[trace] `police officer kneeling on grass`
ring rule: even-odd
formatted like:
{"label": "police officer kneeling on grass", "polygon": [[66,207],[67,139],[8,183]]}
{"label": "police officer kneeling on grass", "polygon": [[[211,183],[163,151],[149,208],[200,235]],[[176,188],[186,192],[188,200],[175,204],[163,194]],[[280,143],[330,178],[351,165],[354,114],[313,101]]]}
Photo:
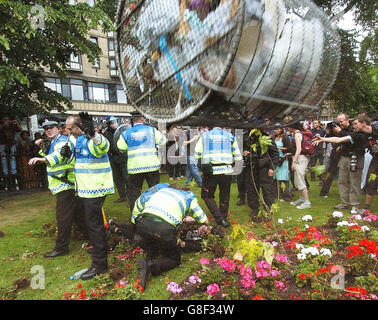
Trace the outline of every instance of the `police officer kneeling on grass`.
{"label": "police officer kneeling on grass", "polygon": [[[131,220],[135,225],[137,234],[142,238],[141,245],[147,253],[147,259],[140,259],[137,263],[138,273],[136,278],[140,280],[140,284],[145,290],[147,278],[150,273],[155,276],[179,266],[181,263],[181,250],[177,243],[177,227],[183,222],[191,222],[208,223],[207,216],[198,204],[197,199],[193,192],[187,191],[189,189],[180,189],[179,187],[166,184],[159,184],[145,191],[136,201],[132,215]],[[185,216],[188,214],[192,216]]]}

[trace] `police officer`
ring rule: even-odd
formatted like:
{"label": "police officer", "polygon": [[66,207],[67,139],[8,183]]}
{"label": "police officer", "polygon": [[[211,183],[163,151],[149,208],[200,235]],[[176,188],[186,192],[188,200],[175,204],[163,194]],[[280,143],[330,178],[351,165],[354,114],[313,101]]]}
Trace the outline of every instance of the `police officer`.
{"label": "police officer", "polygon": [[187,190],[181,190],[179,187],[166,184],[159,184],[145,191],[136,201],[131,220],[136,227],[136,233],[145,241],[143,246],[147,253],[147,259],[140,259],[137,263],[138,273],[137,277],[140,281],[141,286],[145,289],[147,277],[150,273],[155,276],[179,266],[181,263],[181,250],[177,243],[177,228],[183,221],[190,222],[209,223],[206,215],[198,204],[197,199],[193,192]]}
{"label": "police officer", "polygon": [[[96,275],[108,271],[107,252],[108,251],[106,234],[102,214],[102,207],[107,195],[114,193],[114,187],[111,167],[108,159],[109,142],[103,135],[96,133],[91,116],[86,112],[80,112],[79,116],[71,116],[66,119],[66,127],[76,138],[76,142],[74,147],[75,163],[74,169],[76,182],[76,192],[83,200],[86,221],[88,226],[90,239],[93,246],[92,259],[92,266],[81,277],[84,281],[92,278]],[[65,156],[69,156],[70,150],[66,147],[61,151]]]}
{"label": "police officer", "polygon": [[[263,206],[267,214],[265,218],[266,222],[272,219],[271,215],[270,208],[274,201],[274,192],[273,185],[274,167],[278,165],[279,157],[278,150],[275,142],[271,140],[264,130],[254,129],[249,132],[249,143],[250,149],[249,160],[247,163],[247,174],[246,185],[248,206],[252,209],[250,215],[253,222],[261,222],[262,218],[258,216],[258,213],[260,205],[260,200],[259,193],[261,187],[263,198]],[[266,142],[267,149],[265,152],[261,139],[263,137],[267,137]]]}
{"label": "police officer", "polygon": [[57,235],[56,244],[54,250],[44,255],[47,258],[52,258],[68,254],[72,227],[74,220],[82,233],[87,234],[86,226],[80,199],[75,196],[74,175],[74,162],[64,157],[60,154],[61,148],[68,144],[72,146],[72,142],[65,136],[60,134],[59,129],[59,119],[52,117],[40,118],[39,122],[44,130],[47,140],[39,139],[34,142],[40,149],[39,153],[42,157],[35,157],[29,160],[29,165],[34,165],[43,163],[47,164],[48,186],[52,194],[56,196],[56,205]]}
{"label": "police officer", "polygon": [[[214,217],[217,224],[227,227],[231,224],[227,221],[227,216],[229,205],[231,183],[232,181],[233,163],[242,159],[238,145],[234,135],[216,126],[212,130],[202,133],[195,147],[195,157],[202,160],[202,165],[203,181],[201,193],[201,197]],[[219,186],[219,208],[215,201],[214,196],[217,186]]]}
{"label": "police officer", "polygon": [[133,127],[128,129],[121,134],[116,145],[121,152],[127,152],[127,168],[129,176],[128,201],[129,199],[130,212],[132,212],[136,200],[142,192],[143,181],[146,180],[150,188],[160,182],[160,161],[158,155],[157,147],[165,144],[167,140],[160,132],[153,127],[144,124],[144,118],[140,113],[134,112],[133,117],[134,123]]}
{"label": "police officer", "polygon": [[118,126],[117,119],[113,116],[109,115],[106,119],[106,123],[107,127],[103,134],[107,139],[109,141],[110,145],[108,153],[111,166],[113,174],[114,183],[117,189],[119,194],[119,198],[113,202],[115,203],[124,202],[127,200],[126,195],[126,188],[128,180],[127,167],[127,158],[125,154],[120,152],[117,147],[114,141],[114,134]]}

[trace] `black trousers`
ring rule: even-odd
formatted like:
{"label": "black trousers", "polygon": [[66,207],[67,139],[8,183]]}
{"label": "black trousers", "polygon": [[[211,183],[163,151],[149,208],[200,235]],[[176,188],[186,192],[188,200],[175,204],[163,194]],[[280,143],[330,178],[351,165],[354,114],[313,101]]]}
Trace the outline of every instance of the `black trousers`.
{"label": "black trousers", "polygon": [[323,183],[322,188],[320,192],[320,196],[323,196],[328,195],[331,185],[334,179],[338,172],[338,163],[340,159],[341,155],[339,151],[338,153],[334,148],[331,152],[330,156],[328,169],[327,169],[325,181]]}
{"label": "black trousers", "polygon": [[[252,169],[252,174],[250,167],[248,167],[248,172],[246,180],[247,199],[248,205],[252,210],[258,212],[260,205],[260,200],[259,196],[260,188],[262,189],[262,195],[265,203],[264,208],[267,212],[274,202],[274,198],[273,177],[268,176],[269,167],[259,169],[255,167]],[[253,172],[253,178],[252,176]]]}
{"label": "black trousers", "polygon": [[245,200],[246,194],[246,182],[247,170],[250,168],[246,169],[248,168],[244,166],[241,173],[238,175],[237,176],[237,180],[238,196],[240,200]]}
{"label": "black trousers", "polygon": [[120,198],[126,198],[129,179],[128,180],[127,163],[127,158],[128,157],[124,156],[114,155],[116,156],[110,156],[109,159],[112,170],[114,183],[117,189]]}
{"label": "black trousers", "polygon": [[57,231],[57,237],[55,249],[58,251],[64,251],[68,250],[69,245],[71,237],[71,234],[73,223],[77,224],[79,231],[85,234],[88,233],[83,207],[82,201],[79,197],[75,196],[75,190],[66,190],[59,192],[56,196],[56,209]]}
{"label": "black trousers", "polygon": [[160,181],[160,175],[159,171],[154,171],[152,172],[141,173],[135,174],[130,174],[129,177],[129,186],[127,192],[128,192],[128,196],[130,211],[131,212],[133,211],[134,205],[136,201],[142,193],[142,189],[144,180],[146,180],[149,188],[159,183]]}
{"label": "black trousers", "polygon": [[88,228],[90,240],[93,246],[92,261],[92,267],[99,269],[105,269],[108,267],[107,256],[108,248],[107,239],[102,213],[102,207],[105,200],[105,196],[101,197],[95,198],[82,198],[84,206],[86,220]]}
{"label": "black trousers", "polygon": [[[201,198],[203,199],[212,215],[213,215],[217,223],[221,220],[227,220],[227,214],[229,206],[231,184],[232,180],[232,175],[219,174],[217,175],[203,175],[203,182],[201,192]],[[219,208],[215,200],[215,191],[219,185]]]}
{"label": "black trousers", "polygon": [[143,238],[142,242],[140,244],[147,254],[147,258],[151,264],[151,272],[153,276],[155,276],[177,267],[181,264],[181,250],[177,245],[176,232],[176,228],[163,220],[161,220],[148,216],[143,216],[136,224],[136,233]]}

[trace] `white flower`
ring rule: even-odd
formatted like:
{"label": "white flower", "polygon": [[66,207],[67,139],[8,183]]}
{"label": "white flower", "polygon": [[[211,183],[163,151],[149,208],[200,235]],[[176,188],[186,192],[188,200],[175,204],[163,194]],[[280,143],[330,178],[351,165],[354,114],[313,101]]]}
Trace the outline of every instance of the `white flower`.
{"label": "white flower", "polygon": [[348,222],[344,220],[342,221],[337,223],[337,226],[348,226]]}
{"label": "white flower", "polygon": [[283,224],[283,219],[278,219],[277,223],[282,224]]}
{"label": "white flower", "polygon": [[296,243],[296,245],[295,243],[296,249],[302,249],[305,247],[301,244]]}
{"label": "white flower", "polygon": [[310,215],[304,215],[306,216],[302,217],[302,220],[305,221],[312,221],[312,216]]}
{"label": "white flower", "polygon": [[326,248],[322,248],[320,251],[321,254],[324,255],[329,255],[327,256],[332,257],[331,251],[330,250]]}
{"label": "white flower", "polygon": [[358,225],[358,223],[349,223],[348,226],[349,227],[356,225]]}
{"label": "white flower", "polygon": [[310,226],[306,224],[305,227],[305,229],[308,229],[309,227]]}
{"label": "white flower", "polygon": [[373,254],[368,255],[374,260],[376,259],[376,255],[372,253]]}
{"label": "white flower", "polygon": [[340,211],[334,211],[332,214],[332,216],[336,218],[340,218],[343,217],[344,213]]}
{"label": "white flower", "polygon": [[357,220],[361,220],[362,219],[361,215],[356,215],[353,217]]}
{"label": "white flower", "polygon": [[369,227],[367,226],[362,226],[361,229],[363,231],[370,231]]}
{"label": "white flower", "polygon": [[306,254],[304,253],[301,253],[297,254],[298,261],[299,260],[305,260],[306,258]]}

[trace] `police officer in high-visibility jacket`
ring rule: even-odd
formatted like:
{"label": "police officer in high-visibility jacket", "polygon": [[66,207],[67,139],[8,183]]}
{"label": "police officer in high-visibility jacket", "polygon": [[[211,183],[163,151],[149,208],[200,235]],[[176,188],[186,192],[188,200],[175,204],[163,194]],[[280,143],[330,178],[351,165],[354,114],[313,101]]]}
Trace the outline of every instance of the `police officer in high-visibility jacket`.
{"label": "police officer in high-visibility jacket", "polygon": [[183,221],[190,222],[208,223],[207,217],[199,205],[195,194],[187,189],[180,189],[179,187],[166,184],[159,184],[145,191],[137,200],[135,204],[131,219],[132,223],[136,225],[136,234],[142,238],[143,243],[142,247],[147,251],[147,259],[140,259],[137,263],[138,272],[137,277],[140,281],[140,285],[145,289],[147,277],[150,273],[155,276],[181,265],[181,250],[177,243],[177,228]]}
{"label": "police officer in high-visibility jacket", "polygon": [[134,124],[133,127],[128,129],[121,134],[116,145],[121,152],[127,152],[127,168],[129,176],[129,182],[128,195],[130,210],[132,212],[136,200],[142,192],[143,181],[146,179],[149,188],[160,182],[160,174],[159,172],[161,164],[158,155],[157,147],[164,145],[167,141],[166,137],[153,127],[144,124],[144,117],[140,114],[136,112],[133,115]]}
{"label": "police officer in high-visibility jacket", "polygon": [[74,162],[66,158],[61,156],[60,151],[65,145],[73,143],[65,136],[60,134],[59,129],[59,119],[52,116],[41,118],[39,122],[44,130],[47,140],[39,139],[35,142],[40,148],[39,153],[42,157],[35,157],[29,160],[29,165],[34,165],[42,163],[46,163],[48,176],[48,185],[52,194],[56,196],[57,237],[55,247],[52,251],[45,254],[44,257],[49,258],[54,258],[63,255],[68,254],[73,222],[77,224],[81,232],[86,233],[86,226],[84,216],[82,212],[81,202],[79,198],[75,196],[74,173]]}
{"label": "police officer in high-visibility jacket", "polygon": [[[111,167],[107,153],[109,149],[109,143],[107,139],[100,134],[95,132],[92,117],[86,112],[80,112],[79,116],[71,116],[66,119],[66,127],[76,138],[76,143],[74,149],[75,161],[75,165],[74,169],[76,182],[76,191],[79,197],[83,199],[86,221],[88,226],[90,239],[93,246],[92,259],[92,266],[80,278],[86,280],[93,278],[95,275],[106,272],[108,269],[107,252],[108,250],[106,232],[103,219],[102,208],[107,195],[114,193],[114,187]],[[68,147],[61,151],[67,156],[69,152]]]}
{"label": "police officer in high-visibility jacket", "polygon": [[[227,227],[231,224],[227,221],[227,216],[229,205],[231,183],[232,181],[233,165],[234,161],[243,160],[235,137],[229,132],[218,127],[212,128],[212,130],[202,133],[195,147],[195,157],[201,159],[203,180],[201,196],[210,211],[213,215],[217,224]],[[219,186],[219,208],[215,201],[214,196],[217,186]]]}

